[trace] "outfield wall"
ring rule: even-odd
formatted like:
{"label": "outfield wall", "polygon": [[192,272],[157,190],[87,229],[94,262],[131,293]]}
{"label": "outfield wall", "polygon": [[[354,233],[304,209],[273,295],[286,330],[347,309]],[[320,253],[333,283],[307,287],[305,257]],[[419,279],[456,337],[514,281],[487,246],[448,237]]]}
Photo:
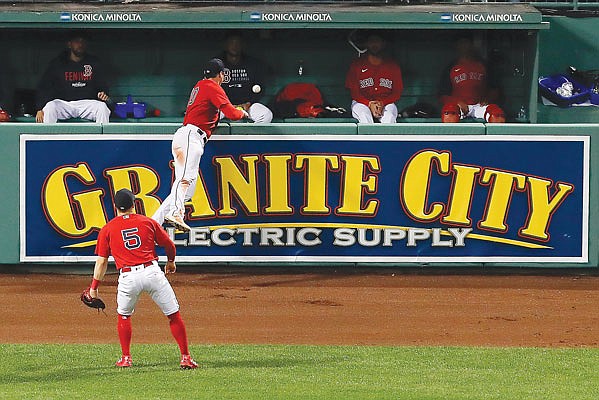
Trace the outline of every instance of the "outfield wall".
{"label": "outfield wall", "polygon": [[[135,164],[160,182],[152,196],[163,199],[168,191],[169,137],[179,124],[187,90],[196,81],[198,61],[218,54],[226,29],[247,29],[248,52],[266,60],[273,70],[265,101],[289,81],[317,81],[330,103],[345,106],[350,102],[341,76],[354,54],[346,40],[353,29],[382,28],[390,35],[392,51],[401,62],[406,88],[398,105],[399,109],[423,101],[435,104],[439,69],[452,57],[452,30],[472,30],[503,79],[508,122],[513,122],[521,106],[528,108],[528,120],[545,124],[510,124],[491,126],[478,123],[443,125],[436,119],[402,119],[396,126],[358,125],[351,118],[323,123],[296,119],[265,125],[222,123],[201,167],[221,181],[206,180],[204,211],[213,210],[215,215],[192,215],[196,243],[207,243],[207,233],[198,226],[210,221],[212,226],[250,224],[275,224],[260,253],[260,245],[249,253],[241,246],[179,248],[184,262],[336,262],[373,265],[448,265],[475,266],[598,267],[597,224],[598,214],[597,146],[592,137],[599,135],[599,119],[596,107],[559,108],[540,104],[537,93],[537,76],[563,72],[570,64],[582,69],[596,69],[598,19],[543,15],[528,5],[509,4],[349,7],[337,4],[324,11],[317,6],[253,5],[243,12],[237,7],[163,5],[156,10],[150,5],[60,5],[35,5],[35,10],[24,4],[5,6],[0,16],[0,31],[7,45],[8,90],[16,96],[7,101],[17,123],[0,124],[0,146],[4,147],[1,174],[5,187],[1,199],[0,264],[63,262],[78,264],[93,260],[91,243],[101,222],[112,216],[110,197],[117,186],[137,185],[139,169],[114,177]],[[34,90],[44,65],[63,47],[64,34],[75,27],[93,30],[95,52],[113,66],[116,79],[110,93],[118,100],[129,94],[163,111],[161,117],[100,125],[84,123],[35,126],[32,117],[17,115],[17,93]],[[319,154],[321,179],[289,188],[289,199],[271,191],[264,170],[275,154],[288,156],[290,181],[307,180],[310,154]],[[284,227],[301,226],[325,224],[302,239],[304,244],[337,239],[350,243],[347,228],[367,226],[361,246],[299,246],[296,240],[276,238]],[[93,179],[86,183],[79,176],[73,189],[68,184],[80,171],[65,175],[65,187],[53,186],[65,195],[54,209],[46,204],[46,177],[69,166],[86,166]],[[428,174],[414,175],[431,185],[413,185],[415,196],[408,200],[410,190],[401,194],[406,166],[422,155],[430,154]],[[471,228],[478,245],[459,247],[459,236],[448,236],[450,228]],[[300,9],[325,18],[321,21],[274,21],[270,16],[288,17]],[[392,246],[369,246],[378,226]],[[411,229],[414,245],[397,249],[404,228]],[[457,177],[479,168],[481,173],[456,189]],[[350,159],[360,167],[349,181],[343,175]],[[256,185],[248,174],[253,156],[256,161]],[[149,214],[158,200],[148,200],[139,205]],[[550,212],[549,205],[558,193],[564,198]],[[80,201],[95,201],[99,209],[81,207]],[[323,210],[307,206],[307,201],[321,200]],[[229,157],[228,179],[222,175],[224,158]],[[303,60],[305,75],[297,77],[298,61]],[[272,213],[274,199],[287,206]],[[547,228],[546,232],[531,229],[534,221]],[[128,16],[128,21],[107,21],[115,16]],[[490,194],[498,187],[503,188],[504,197]],[[61,222],[53,221],[61,207],[64,211]],[[226,199],[219,181],[230,186]],[[223,229],[222,244],[233,236]],[[222,202],[227,202],[233,215],[226,215]],[[442,164],[452,159],[450,173]],[[505,21],[494,20],[496,16],[511,16]],[[549,182],[543,205],[543,185]],[[374,203],[376,213],[364,211]],[[438,57],[430,63],[430,53]]]}
{"label": "outfield wall", "polygon": [[[598,149],[591,137],[599,134],[598,124],[565,125],[399,124],[392,126],[324,123],[259,125],[235,123],[223,124],[208,146],[202,162],[202,186],[189,209],[194,238],[171,233],[177,242],[181,263],[224,263],[289,262],[419,266],[426,265],[568,267],[597,267],[599,256],[597,221],[599,217],[597,169]],[[170,136],[178,124],[60,124],[49,126],[16,123],[0,125],[0,144],[5,149],[3,158],[2,235],[0,263],[90,263],[93,259],[93,245],[98,228],[115,214],[111,204],[112,193],[122,187],[130,187],[143,197],[138,210],[151,214],[170,189]]]}

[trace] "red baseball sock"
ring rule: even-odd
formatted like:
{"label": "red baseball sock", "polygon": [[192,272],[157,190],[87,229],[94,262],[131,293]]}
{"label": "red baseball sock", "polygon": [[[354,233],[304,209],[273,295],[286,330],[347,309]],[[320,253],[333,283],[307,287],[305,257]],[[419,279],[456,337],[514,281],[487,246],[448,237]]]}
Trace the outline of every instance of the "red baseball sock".
{"label": "red baseball sock", "polygon": [[185,355],[189,354],[188,343],[185,325],[180,315],[180,312],[177,312],[168,316],[170,328],[171,332],[177,343],[180,349],[181,354]]}
{"label": "red baseball sock", "polygon": [[130,316],[124,316],[119,314],[118,319],[117,328],[120,342],[122,351],[122,355],[130,356],[130,348],[132,333],[132,328],[131,323]]}

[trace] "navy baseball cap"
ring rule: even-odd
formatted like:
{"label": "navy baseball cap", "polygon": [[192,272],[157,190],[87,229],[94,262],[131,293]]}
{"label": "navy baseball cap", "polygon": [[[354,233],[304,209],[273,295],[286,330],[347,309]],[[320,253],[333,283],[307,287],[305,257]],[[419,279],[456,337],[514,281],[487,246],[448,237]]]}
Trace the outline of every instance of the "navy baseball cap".
{"label": "navy baseball cap", "polygon": [[122,189],[117,191],[114,198],[114,203],[117,208],[122,211],[125,211],[129,209],[134,205],[135,195],[128,189]]}
{"label": "navy baseball cap", "polygon": [[210,60],[209,60],[205,66],[203,72],[205,77],[209,78],[210,77],[215,77],[218,73],[222,72],[225,68],[224,64],[222,60],[218,58],[214,58]]}

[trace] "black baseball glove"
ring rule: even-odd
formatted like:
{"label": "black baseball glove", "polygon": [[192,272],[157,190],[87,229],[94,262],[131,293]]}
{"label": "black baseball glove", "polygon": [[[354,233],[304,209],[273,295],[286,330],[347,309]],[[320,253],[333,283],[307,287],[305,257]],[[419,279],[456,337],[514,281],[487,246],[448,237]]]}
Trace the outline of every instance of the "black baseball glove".
{"label": "black baseball glove", "polygon": [[90,294],[90,287],[87,287],[82,293],[80,297],[82,302],[87,306],[98,310],[104,310],[105,308],[105,304],[102,299],[98,298],[92,298]]}

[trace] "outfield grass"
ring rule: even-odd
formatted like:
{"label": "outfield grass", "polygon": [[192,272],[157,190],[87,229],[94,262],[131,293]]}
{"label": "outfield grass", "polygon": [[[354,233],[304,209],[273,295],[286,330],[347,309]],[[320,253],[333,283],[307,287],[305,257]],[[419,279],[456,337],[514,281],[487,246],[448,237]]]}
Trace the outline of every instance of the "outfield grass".
{"label": "outfield grass", "polygon": [[544,399],[599,399],[599,349],[517,349],[438,347],[298,346],[273,345],[269,346],[192,346],[192,354],[202,365],[202,369],[183,371],[178,369],[178,352],[175,345],[133,345],[134,368],[120,369],[113,366],[119,353],[118,345],[0,345],[1,362],[0,373],[0,399],[229,399],[478,399]]}

